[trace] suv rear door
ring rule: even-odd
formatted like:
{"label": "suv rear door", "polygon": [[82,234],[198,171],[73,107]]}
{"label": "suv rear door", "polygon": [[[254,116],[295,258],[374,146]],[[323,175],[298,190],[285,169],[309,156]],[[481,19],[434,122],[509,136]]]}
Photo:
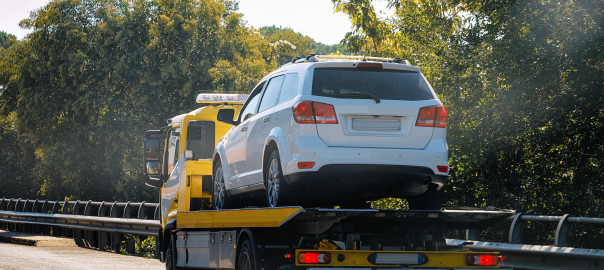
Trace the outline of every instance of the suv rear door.
{"label": "suv rear door", "polygon": [[439,101],[423,76],[419,71],[409,70],[383,69],[381,63],[367,63],[372,65],[365,66],[361,63],[354,67],[338,67],[314,68],[313,75],[312,95],[316,96],[313,100],[333,105],[338,119],[338,124],[317,124],[318,135],[328,146],[339,147],[360,147],[414,149],[422,149],[428,144],[432,137],[433,127],[420,127],[415,125],[420,107],[439,105]]}

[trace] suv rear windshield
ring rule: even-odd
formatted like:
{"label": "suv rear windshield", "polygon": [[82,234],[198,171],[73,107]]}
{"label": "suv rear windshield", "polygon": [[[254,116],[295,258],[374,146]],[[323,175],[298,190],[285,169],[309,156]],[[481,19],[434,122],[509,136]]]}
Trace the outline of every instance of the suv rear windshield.
{"label": "suv rear windshield", "polygon": [[391,100],[423,100],[436,99],[427,83],[421,74],[417,72],[394,70],[378,70],[342,68],[316,68],[314,71],[312,91],[313,95],[319,96],[348,98],[352,95],[357,94],[370,94],[380,99]]}

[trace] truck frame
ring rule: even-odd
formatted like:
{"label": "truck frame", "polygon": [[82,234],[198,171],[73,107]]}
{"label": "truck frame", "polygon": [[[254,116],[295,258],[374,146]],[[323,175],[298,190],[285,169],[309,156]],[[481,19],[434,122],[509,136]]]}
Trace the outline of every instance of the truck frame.
{"label": "truck frame", "polygon": [[159,259],[166,264],[166,269],[196,268],[207,269],[395,269],[413,268],[464,269],[497,268],[501,258],[497,252],[470,252],[461,247],[446,246],[443,232],[452,229],[482,229],[511,216],[515,211],[505,210],[488,211],[478,210],[445,210],[431,211],[287,207],[269,208],[256,206],[240,209],[212,210],[212,155],[215,145],[231,126],[216,120],[218,110],[224,108],[234,109],[236,115],[245,100],[246,95],[200,94],[196,101],[205,105],[187,114],[179,115],[168,120],[168,126],[146,132],[144,152],[146,184],[160,189],[160,229],[157,234]]}

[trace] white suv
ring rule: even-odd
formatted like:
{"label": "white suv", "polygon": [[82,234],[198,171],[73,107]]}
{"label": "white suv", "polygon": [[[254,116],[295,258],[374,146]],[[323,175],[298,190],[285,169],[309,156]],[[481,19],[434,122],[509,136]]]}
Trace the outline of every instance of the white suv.
{"label": "white suv", "polygon": [[252,199],[260,199],[270,207],[286,205],[360,207],[367,201],[387,197],[407,197],[412,209],[440,209],[440,190],[448,178],[448,149],[446,141],[446,124],[447,112],[419,68],[399,59],[368,57],[311,55],[302,59],[297,59],[269,74],[258,83],[236,118],[232,109],[221,109],[217,120],[232,124],[233,128],[218,143],[214,154],[213,195],[214,209],[231,208],[235,200],[244,200],[247,205],[255,203]]}

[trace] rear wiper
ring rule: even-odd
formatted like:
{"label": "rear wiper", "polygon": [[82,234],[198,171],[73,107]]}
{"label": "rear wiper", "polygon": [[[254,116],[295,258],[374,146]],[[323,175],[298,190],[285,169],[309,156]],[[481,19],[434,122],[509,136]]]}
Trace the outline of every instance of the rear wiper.
{"label": "rear wiper", "polygon": [[380,103],[381,101],[379,98],[372,94],[368,93],[360,92],[356,92],[358,93],[351,93],[341,94],[336,96],[337,98],[342,97],[354,98],[365,99],[373,99],[376,103]]}

